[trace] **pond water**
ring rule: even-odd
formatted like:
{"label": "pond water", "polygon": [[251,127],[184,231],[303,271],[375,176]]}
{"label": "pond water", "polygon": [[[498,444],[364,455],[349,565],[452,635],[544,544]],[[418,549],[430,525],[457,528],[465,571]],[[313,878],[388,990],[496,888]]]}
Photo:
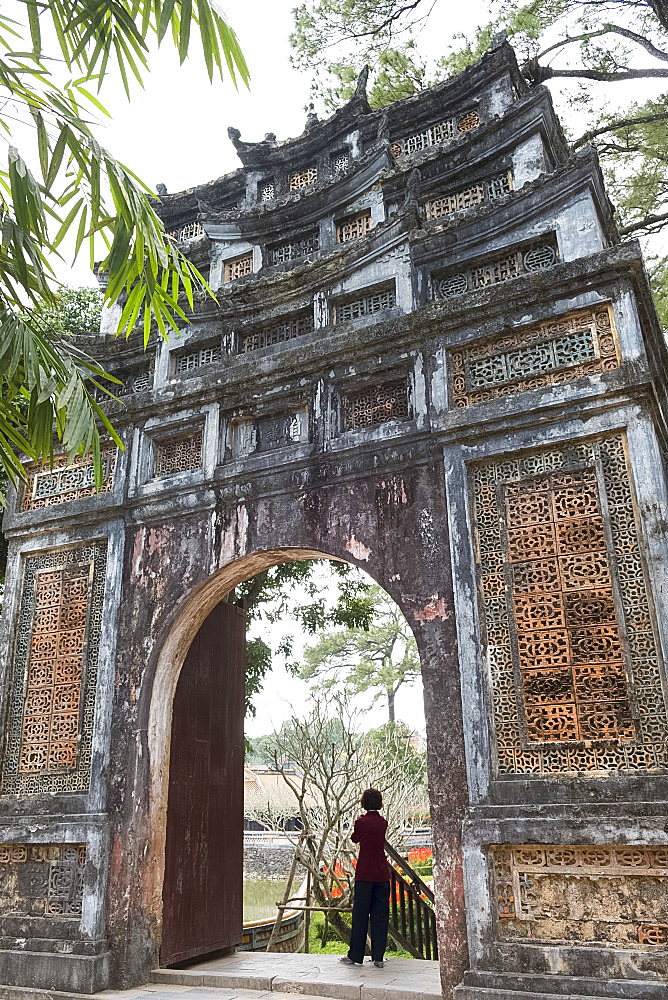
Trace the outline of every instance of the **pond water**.
{"label": "pond water", "polygon": [[243,888],[243,910],[244,922],[253,921],[272,916],[276,913],[276,902],[281,899],[285,888],[285,879],[244,879]]}

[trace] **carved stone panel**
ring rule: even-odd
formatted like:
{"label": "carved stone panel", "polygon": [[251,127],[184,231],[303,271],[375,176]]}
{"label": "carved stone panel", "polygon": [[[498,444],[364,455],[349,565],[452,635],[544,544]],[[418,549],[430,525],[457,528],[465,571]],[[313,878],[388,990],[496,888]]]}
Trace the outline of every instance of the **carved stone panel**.
{"label": "carved stone panel", "polygon": [[454,406],[461,407],[538,387],[570,381],[583,375],[596,374],[619,367],[620,359],[613,322],[611,306],[604,306],[594,309],[581,310],[548,321],[519,328],[498,336],[473,343],[452,352],[449,365],[451,398]]}
{"label": "carved stone panel", "polygon": [[74,548],[26,557],[13,658],[1,793],[22,794],[87,790],[89,784],[96,684],[106,565],[106,541],[96,541]]}
{"label": "carved stone panel", "polygon": [[662,671],[623,434],[478,464],[471,468],[473,522],[484,651],[491,690],[499,774],[628,771],[664,768],[668,765],[668,723],[662,687]]}
{"label": "carved stone panel", "polygon": [[[23,510],[33,510],[91,496],[96,495],[93,460],[90,455],[85,458],[77,455],[69,465],[67,455],[54,458],[53,468],[33,462],[26,467],[27,483],[23,504]],[[102,454],[103,481],[100,493],[109,492],[112,488],[117,449],[105,449]]]}
{"label": "carved stone panel", "polygon": [[82,910],[83,879],[86,856],[86,844],[46,844],[0,844],[0,916],[51,916],[79,918]]}
{"label": "carved stone panel", "polygon": [[651,949],[668,946],[668,847],[588,845],[580,846],[533,845],[495,845],[490,849],[495,883],[495,904],[499,938],[537,942],[589,944]]}

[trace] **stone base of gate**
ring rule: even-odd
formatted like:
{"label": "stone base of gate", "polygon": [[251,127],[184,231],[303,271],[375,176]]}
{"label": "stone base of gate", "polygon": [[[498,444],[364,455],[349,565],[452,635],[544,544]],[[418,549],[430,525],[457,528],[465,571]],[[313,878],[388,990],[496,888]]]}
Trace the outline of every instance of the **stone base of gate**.
{"label": "stone base of gate", "polygon": [[[92,994],[105,989],[109,982],[110,957],[108,953],[93,955],[62,954],[46,951],[32,951],[4,950],[0,949],[0,983],[7,987],[15,986],[30,990],[32,989],[69,991],[80,994]],[[0,991],[0,1000],[3,995]]]}
{"label": "stone base of gate", "polygon": [[465,973],[463,983],[454,990],[455,1000],[555,1000],[561,996],[565,1000],[591,1000],[596,997],[608,1000],[668,1000],[668,983],[636,980],[619,980],[552,975],[490,972],[472,972]]}

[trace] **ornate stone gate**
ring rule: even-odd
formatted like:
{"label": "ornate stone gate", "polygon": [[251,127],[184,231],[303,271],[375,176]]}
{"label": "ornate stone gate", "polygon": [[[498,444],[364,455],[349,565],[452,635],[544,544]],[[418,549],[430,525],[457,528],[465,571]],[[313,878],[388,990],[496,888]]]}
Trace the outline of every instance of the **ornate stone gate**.
{"label": "ornate stone gate", "polygon": [[121,345],[103,331],[94,346],[125,383],[113,415],[126,451],[106,454],[105,490],[95,496],[90,463],[33,470],[4,520],[11,549],[3,611],[3,752],[0,803],[0,982],[92,990],[145,980],[157,957],[160,939],[171,702],[184,655],[204,618],[237,582],[280,560],[326,555],[358,563],[392,595],[414,628],[423,667],[444,995],[469,1000],[493,990],[662,999],[668,991],[668,824],[665,648],[666,612],[665,348],[636,243],[620,244],[593,150],[570,156],[545,89],[526,89],[509,46],[501,44],[457,78],[378,113],[368,107],[362,78],[351,102],[323,124],[310,115],[302,137],[248,144],[230,129],[243,166],[225,178],[161,200],[166,227],[208,274],[219,299],[198,301],[190,327],[144,354],[135,341]]}

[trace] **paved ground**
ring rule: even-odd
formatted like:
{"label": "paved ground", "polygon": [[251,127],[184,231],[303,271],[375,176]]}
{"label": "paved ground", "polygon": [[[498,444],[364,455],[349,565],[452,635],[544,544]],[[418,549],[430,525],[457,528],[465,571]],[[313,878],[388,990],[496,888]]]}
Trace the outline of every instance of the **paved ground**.
{"label": "paved ground", "polygon": [[348,967],[341,965],[338,956],[290,955],[242,952],[179,970],[156,970],[151,985],[127,991],[106,991],[95,996],[112,1000],[213,1000],[294,1000],[294,994],[301,994],[301,1000],[328,998],[334,1000],[441,1000],[438,963],[406,959],[390,959],[380,971],[367,961],[364,966]]}

